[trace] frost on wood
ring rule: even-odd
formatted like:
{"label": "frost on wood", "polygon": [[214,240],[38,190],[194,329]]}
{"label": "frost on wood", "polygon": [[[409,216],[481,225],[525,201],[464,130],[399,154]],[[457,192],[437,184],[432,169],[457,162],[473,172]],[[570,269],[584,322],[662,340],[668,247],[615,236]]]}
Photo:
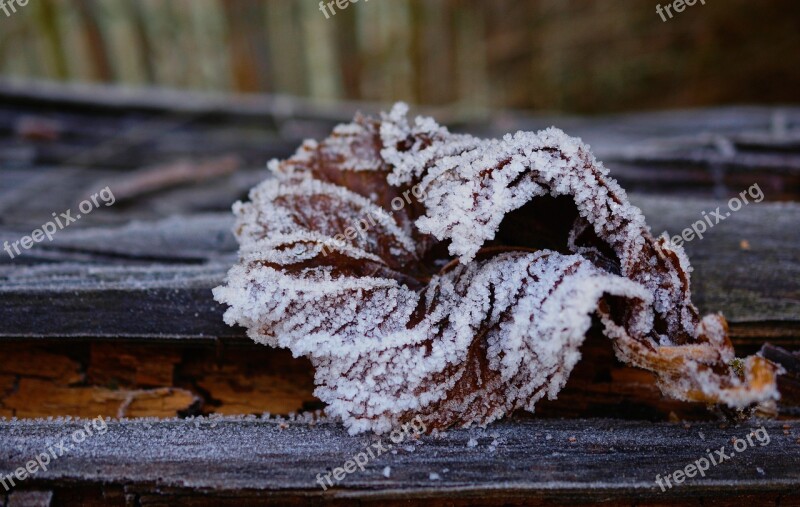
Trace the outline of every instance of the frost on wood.
{"label": "frost on wood", "polygon": [[243,325],[256,342],[290,349],[295,356],[309,356],[316,370],[317,396],[328,404],[327,414],[340,417],[352,433],[370,430],[383,433],[419,415],[429,430],[455,425],[486,424],[517,409],[531,410],[541,397],[555,398],[580,356],[579,348],[594,321],[610,339],[620,360],[655,372],[664,393],[679,399],[717,403],[739,408],[778,397],[775,384],[776,367],[761,357],[749,357],[736,369],[725,321],[719,314],[701,318],[690,300],[689,263],[682,249],[651,235],[640,210],[629,204],[625,193],[581,141],[552,128],[537,133],[519,132],[494,141],[450,133],[429,118],[406,121],[406,105],[400,104],[379,119],[357,117],[352,124],[340,126],[324,142],[306,141],[290,160],[270,163],[275,176],[250,191],[250,202],[234,205],[241,260],[230,271],[224,285],[214,290],[217,301],[227,304],[226,323]]}

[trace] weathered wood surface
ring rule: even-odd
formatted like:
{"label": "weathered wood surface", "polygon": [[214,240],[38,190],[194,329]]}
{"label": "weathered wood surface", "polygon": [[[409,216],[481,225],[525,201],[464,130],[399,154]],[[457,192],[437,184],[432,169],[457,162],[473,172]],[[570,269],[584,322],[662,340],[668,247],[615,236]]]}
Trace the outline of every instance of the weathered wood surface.
{"label": "weathered wood surface", "polygon": [[[0,357],[13,359],[0,362],[0,416],[26,418],[57,416],[90,417],[100,415],[111,417],[261,414],[265,412],[280,415],[324,408],[323,404],[313,395],[313,368],[306,358],[292,358],[288,351],[257,345],[248,340],[230,339],[215,341],[178,340],[169,342],[115,338],[72,339],[3,340],[0,344]],[[536,406],[536,417],[605,417],[612,412],[616,418],[652,421],[685,420],[714,420],[720,416],[704,406],[665,398],[657,386],[655,377],[649,372],[622,364],[616,360],[609,339],[593,333],[581,348],[583,356],[556,400],[542,400]],[[781,402],[778,407],[783,416],[800,416],[796,406]],[[793,383],[784,386],[791,393]]]}
{"label": "weathered wood surface", "polygon": [[223,343],[182,341],[170,343],[115,338],[105,340],[17,340],[0,342],[0,387],[0,417],[34,418],[55,416],[106,417],[131,417],[150,416],[169,417],[205,414],[285,414],[322,408],[323,404],[313,396],[313,368],[306,358],[292,358],[290,352],[256,345],[248,340],[227,340]]}
{"label": "weathered wood surface", "polygon": [[767,343],[762,348],[760,352],[763,357],[779,365],[784,369],[784,373],[778,377],[778,389],[782,396],[781,403],[787,405],[792,404],[799,408],[795,412],[795,416],[800,415],[800,349],[792,352],[786,350]]}
{"label": "weathered wood surface", "polygon": [[[80,85],[65,86],[31,83],[19,84],[0,80],[0,164],[7,168],[45,168],[53,165],[122,170],[163,163],[176,158],[204,158],[235,154],[249,167],[261,167],[268,158],[290,154],[303,137],[321,138],[327,135],[334,124],[349,120],[355,112],[376,113],[389,105],[369,103],[317,103],[284,97],[250,95],[233,97],[186,92],[154,91],[145,92],[123,91],[109,87]],[[518,130],[536,130],[555,125],[591,144],[596,156],[606,162],[626,189],[661,194],[723,197],[757,181],[770,195],[769,200],[800,200],[800,107],[729,107],[712,109],[631,114],[590,118],[504,113],[466,117],[449,108],[417,109],[456,129],[494,138]]]}
{"label": "weathered wood surface", "polygon": [[[387,451],[325,492],[316,482],[317,476],[335,470],[378,439],[374,435],[350,437],[340,426],[328,423],[285,422],[259,419],[206,418],[191,420],[133,420],[107,423],[107,431],[75,444],[70,435],[84,424],[78,422],[38,421],[7,422],[0,425],[0,473],[5,476],[63,438],[70,447],[68,453],[52,461],[48,469],[21,482],[20,489],[53,490],[55,499],[77,482],[111,491],[120,490],[136,505],[175,505],[192,492],[208,492],[207,504],[240,506],[263,496],[275,503],[316,504],[322,501],[377,503],[411,501],[451,505],[543,504],[549,502],[625,502],[640,505],[670,504],[674,502],[732,504],[750,496],[759,498],[759,505],[797,505],[800,499],[800,428],[778,422],[750,421],[743,425],[720,427],[717,423],[677,424],[641,424],[608,419],[578,420],[519,420],[495,424],[486,429],[452,430],[443,435],[408,438],[395,446],[387,436],[382,439]],[[663,492],[654,480],[681,469],[723,446],[734,457],[683,483]],[[740,453],[733,453],[733,439],[742,439],[763,424],[769,439],[762,437]]]}
{"label": "weathered wood surface", "polygon": [[[351,120],[356,110],[377,115],[380,109],[379,104],[359,103],[321,103],[283,96],[249,95],[230,96],[184,91],[155,90],[146,92],[125,91],[112,87],[80,84],[69,86],[30,82],[22,84],[0,80],[0,134],[0,159],[10,167],[39,167],[71,164],[82,167],[123,170],[154,163],[162,163],[176,157],[205,157],[234,153],[246,163],[262,167],[269,158],[291,154],[304,137],[326,137],[335,124]],[[448,110],[438,109],[428,111],[452,125],[466,123]]]}
{"label": "weathered wood surface", "polygon": [[[139,221],[113,227],[83,227],[81,223],[59,232],[51,243],[43,243],[13,261],[0,251],[0,322],[0,337],[79,337],[200,338],[243,336],[240,330],[227,327],[221,320],[222,308],[212,300],[210,289],[219,283],[235,258],[236,244],[230,232],[232,217],[230,213],[210,213],[152,221]],[[745,344],[750,337],[767,337],[775,343],[788,343],[800,330],[800,204],[763,202],[749,204],[707,231],[703,239],[695,239],[685,245],[695,270],[692,275],[694,298],[703,311],[722,311],[732,324],[733,335]],[[633,200],[643,209],[654,233],[668,231],[673,236],[721,205],[726,210],[726,201],[720,201],[634,196]],[[0,241],[20,238],[15,233],[0,227]],[[93,213],[102,214],[108,210],[102,208]]]}
{"label": "weathered wood surface", "polygon": [[[326,109],[303,103],[254,97],[236,101],[170,94],[144,97],[102,89],[24,88],[0,83],[0,242],[16,240],[103,187],[121,189],[119,203],[97,209],[48,241],[12,260],[0,250],[0,415],[25,418],[61,415],[108,416],[282,413],[322,407],[313,396],[311,365],[245,339],[241,329],[226,327],[210,292],[236,258],[230,204],[267,176],[264,161],[289,154],[303,136],[319,137],[353,113],[354,104]],[[521,417],[480,430],[459,430],[383,457],[326,493],[313,484],[317,472],[340,466],[372,437],[348,437],[338,424],[324,422],[315,427],[255,419],[131,421],[111,424],[108,434],[85,443],[6,497],[0,486],[0,506],[25,505],[34,501],[81,505],[219,505],[331,503],[453,505],[584,503],[608,502],[644,505],[756,503],[800,505],[798,422],[768,422],[772,442],[712,469],[707,476],[661,494],[652,480],[702,457],[706,449],[745,435],[750,426],[719,428],[716,423],[666,424],[665,420],[706,420],[715,417],[701,405],[665,400],[648,373],[616,363],[608,341],[590,336],[582,350],[584,356],[557,400],[539,403],[535,420]],[[731,108],[705,111],[643,114],[590,120],[502,115],[475,123],[448,118],[461,129],[490,135],[557,124],[570,134],[583,136],[641,206],[654,233],[678,233],[755,183],[764,191],[765,202],[749,204],[685,246],[693,264],[693,297],[704,312],[722,311],[731,323],[732,336],[739,352],[754,353],[765,340],[796,350],[800,328],[800,204],[775,202],[800,199],[796,142],[800,111],[789,108]],[[71,425],[56,421],[0,422],[0,471],[4,474],[21,465]],[[465,444],[473,436],[480,444],[472,449]],[[780,406],[784,418],[798,413]],[[585,418],[614,416],[627,421]]]}
{"label": "weathered wood surface", "polygon": [[595,155],[609,167],[625,189],[664,195],[724,198],[731,196],[757,182],[769,196],[769,200],[800,200],[800,107],[728,107],[723,108],[625,114],[600,118],[511,116],[497,119],[481,130],[487,136],[498,137],[509,131],[540,129],[555,125],[571,135],[581,137],[590,144]]}

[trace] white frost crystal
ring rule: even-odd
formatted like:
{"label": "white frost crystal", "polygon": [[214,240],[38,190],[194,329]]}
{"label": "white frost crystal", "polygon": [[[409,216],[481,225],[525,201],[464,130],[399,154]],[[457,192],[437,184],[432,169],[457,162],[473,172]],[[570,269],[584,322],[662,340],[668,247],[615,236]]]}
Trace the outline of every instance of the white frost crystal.
{"label": "white frost crystal", "polygon": [[369,430],[383,434],[419,415],[428,430],[456,425],[486,424],[518,409],[531,410],[541,397],[555,398],[580,356],[579,348],[596,315],[621,360],[657,373],[663,392],[679,399],[724,403],[738,408],[777,397],[773,365],[758,357],[747,358],[740,374],[728,365],[734,358],[724,319],[719,314],[701,318],[689,299],[689,263],[682,249],[650,234],[640,210],[630,205],[624,192],[582,142],[552,127],[539,133],[519,132],[494,141],[453,134],[426,117],[409,126],[401,103],[379,120],[358,117],[353,124],[338,127],[324,142],[306,141],[291,160],[270,163],[275,176],[250,191],[250,202],[234,204],[241,258],[214,293],[216,300],[228,305],[225,322],[244,326],[253,340],[309,357],[316,370],[316,395],[327,404],[327,415],[340,417],[352,434]]}

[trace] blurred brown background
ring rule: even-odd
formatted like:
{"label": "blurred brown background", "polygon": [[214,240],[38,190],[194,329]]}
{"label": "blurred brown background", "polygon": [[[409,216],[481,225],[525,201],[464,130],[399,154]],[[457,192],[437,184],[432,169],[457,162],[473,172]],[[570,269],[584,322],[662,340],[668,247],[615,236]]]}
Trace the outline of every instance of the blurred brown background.
{"label": "blurred brown background", "polygon": [[753,1],[733,0],[706,0],[706,5],[695,4],[664,23],[655,11],[659,0],[504,0],[482,1],[430,0],[362,0],[326,19],[316,0],[35,0],[8,17],[0,13],[0,74],[5,77],[170,87],[214,91],[279,93],[325,101],[355,100],[378,101],[405,100],[424,105],[450,105],[466,111],[509,108],[578,113],[593,113],[743,103],[796,103],[800,94],[800,2],[792,0]]}

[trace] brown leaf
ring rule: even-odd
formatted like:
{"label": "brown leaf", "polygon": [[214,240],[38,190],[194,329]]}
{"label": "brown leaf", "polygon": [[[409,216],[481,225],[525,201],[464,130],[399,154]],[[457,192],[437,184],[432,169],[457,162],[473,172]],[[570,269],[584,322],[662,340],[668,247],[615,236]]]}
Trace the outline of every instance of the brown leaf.
{"label": "brown leaf", "polygon": [[427,117],[408,125],[404,104],[379,120],[357,117],[354,123],[340,126],[323,142],[306,141],[292,159],[270,163],[275,176],[251,191],[250,202],[235,204],[241,261],[230,270],[226,284],[214,290],[216,299],[229,305],[225,322],[245,326],[253,340],[309,357],[316,368],[317,397],[328,403],[327,413],[341,417],[351,432],[384,432],[419,415],[429,428],[487,423],[520,408],[531,409],[544,395],[554,399],[580,356],[579,348],[596,315],[622,361],[656,372],[662,392],[680,399],[722,403],[739,408],[776,397],[774,364],[760,358],[747,358],[740,373],[731,366],[734,356],[723,317],[714,314],[701,319],[689,298],[689,263],[681,248],[651,236],[640,211],[629,204],[625,193],[581,142],[554,128],[488,140],[450,133]]}

